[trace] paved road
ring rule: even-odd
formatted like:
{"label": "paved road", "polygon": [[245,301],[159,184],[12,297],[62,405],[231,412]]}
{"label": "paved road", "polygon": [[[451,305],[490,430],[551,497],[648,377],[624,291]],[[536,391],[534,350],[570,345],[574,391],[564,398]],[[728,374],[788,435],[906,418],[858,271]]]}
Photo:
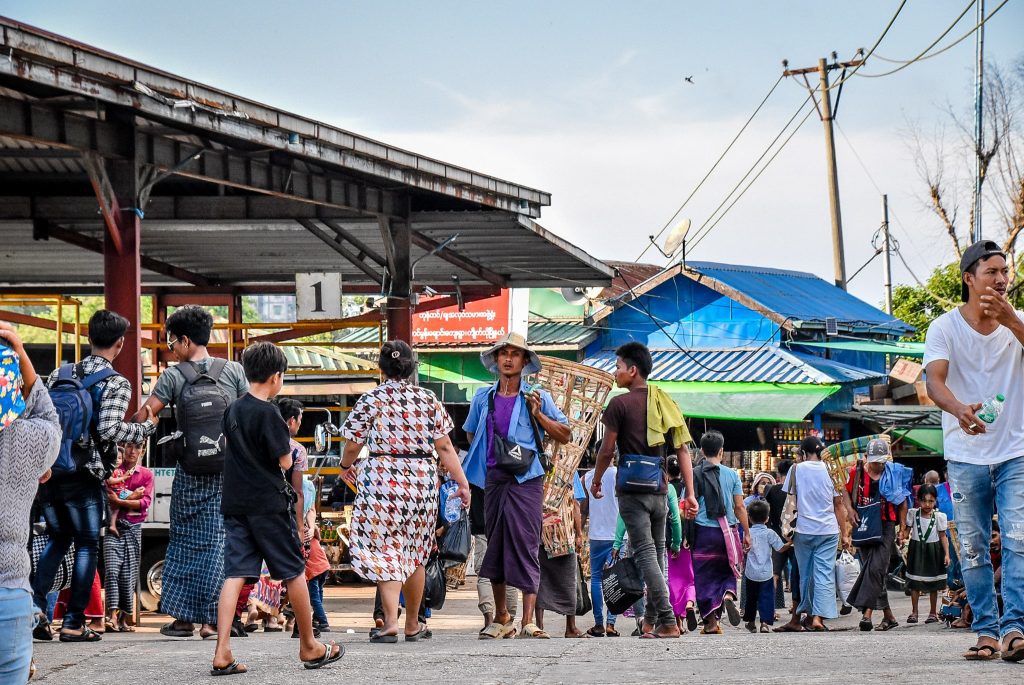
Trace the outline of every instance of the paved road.
{"label": "paved road", "polygon": [[[977,681],[989,685],[1020,683],[1024,675],[1024,664],[970,663],[958,658],[961,651],[973,643],[972,635],[934,625],[902,626],[888,633],[858,633],[855,615],[833,621],[835,632],[828,634],[750,634],[741,629],[727,629],[723,636],[688,635],[671,641],[642,641],[634,638],[574,640],[561,639],[564,621],[554,616],[547,626],[556,637],[548,641],[519,640],[477,641],[478,620],[475,593],[466,590],[450,594],[445,609],[431,620],[435,638],[427,642],[372,645],[365,640],[372,606],[372,588],[329,588],[328,610],[335,632],[330,636],[347,646],[346,658],[323,671],[305,672],[297,662],[297,643],[283,634],[256,634],[234,641],[236,657],[248,664],[252,671],[235,682],[252,685],[297,681],[312,683],[589,683],[716,683],[720,684],[791,683],[797,673],[803,682],[849,684],[868,683],[880,676],[926,685]],[[101,643],[86,645],[36,642],[36,658],[40,669],[35,682],[80,684],[122,681],[137,683],[169,683],[218,682],[207,675],[214,644],[208,641],[166,639],[156,631],[165,617],[148,614],[139,633],[106,635]],[[909,600],[899,597],[897,616],[902,623],[909,610]],[[588,616],[579,620],[582,628],[592,624]]]}

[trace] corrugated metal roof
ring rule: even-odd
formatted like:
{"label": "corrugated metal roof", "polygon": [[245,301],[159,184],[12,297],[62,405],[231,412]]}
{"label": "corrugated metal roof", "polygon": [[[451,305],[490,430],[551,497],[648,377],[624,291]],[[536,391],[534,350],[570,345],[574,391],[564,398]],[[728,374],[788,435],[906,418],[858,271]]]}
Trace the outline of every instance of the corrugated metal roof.
{"label": "corrugated metal roof", "polygon": [[821,324],[829,317],[835,317],[843,329],[863,331],[911,333],[914,328],[828,282],[810,273],[760,267],[704,262],[687,262],[685,266],[689,276],[699,282],[705,277],[712,279],[781,317],[789,317],[793,322]]}
{"label": "corrugated metal roof", "polygon": [[[682,351],[678,350],[652,351],[654,366],[650,379],[660,381],[748,382],[759,382],[825,385],[855,383],[864,384],[880,377],[878,373],[818,358],[785,351],[774,345],[758,349],[731,349]],[[614,372],[616,356],[610,349],[584,360],[585,364],[609,372]]]}
{"label": "corrugated metal roof", "polygon": [[368,376],[378,376],[378,365],[371,360],[358,357],[350,354],[340,353],[329,348],[314,346],[283,346],[283,350],[288,361],[290,369],[301,369],[358,371],[366,371]]}

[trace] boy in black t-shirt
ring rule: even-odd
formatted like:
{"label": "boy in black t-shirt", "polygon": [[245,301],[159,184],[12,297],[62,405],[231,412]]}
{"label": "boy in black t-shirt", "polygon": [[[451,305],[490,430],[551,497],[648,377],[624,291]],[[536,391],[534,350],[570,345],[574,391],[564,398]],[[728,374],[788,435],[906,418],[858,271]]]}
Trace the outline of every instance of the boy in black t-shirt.
{"label": "boy in black t-shirt", "polygon": [[230,633],[239,594],[245,584],[258,580],[264,559],[272,577],[284,579],[300,635],[299,657],[307,669],[319,668],[340,659],[344,653],[343,647],[334,643],[322,644],[314,639],[310,602],[304,574],[305,565],[293,510],[292,490],[282,473],[292,465],[289,431],[277,408],[269,401],[281,391],[287,361],[282,351],[271,343],[261,342],[247,347],[242,356],[242,362],[250,387],[248,393],[230,405],[223,418],[223,432],[226,437],[223,496],[221,505],[225,531],[225,578],[218,605],[217,643],[211,675],[225,675],[246,672],[248,667],[232,658]]}

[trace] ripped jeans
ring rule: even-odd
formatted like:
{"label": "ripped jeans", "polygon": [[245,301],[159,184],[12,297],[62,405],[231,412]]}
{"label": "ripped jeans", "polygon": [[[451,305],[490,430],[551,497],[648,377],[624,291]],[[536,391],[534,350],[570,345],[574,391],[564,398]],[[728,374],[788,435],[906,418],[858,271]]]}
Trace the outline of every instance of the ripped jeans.
{"label": "ripped jeans", "polygon": [[[970,605],[974,613],[972,629],[977,635],[1001,639],[1011,632],[1024,633],[1024,455],[995,465],[977,465],[951,461],[947,464],[960,546],[960,563]],[[1004,611],[1000,620],[995,592],[994,573],[990,553],[992,515],[997,512],[1002,543],[1002,579],[1001,583]]]}

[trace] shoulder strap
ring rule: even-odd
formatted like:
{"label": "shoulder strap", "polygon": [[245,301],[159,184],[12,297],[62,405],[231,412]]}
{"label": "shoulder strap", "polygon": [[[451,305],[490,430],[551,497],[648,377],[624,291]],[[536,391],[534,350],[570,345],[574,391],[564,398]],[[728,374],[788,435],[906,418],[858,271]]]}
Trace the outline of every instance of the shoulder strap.
{"label": "shoulder strap", "polygon": [[113,376],[119,375],[112,367],[107,367],[85,377],[80,381],[84,389],[88,389],[97,384]]}
{"label": "shoulder strap", "polygon": [[856,507],[860,496],[860,485],[862,470],[862,461],[858,458],[854,471],[854,478],[852,490],[854,508]]}
{"label": "shoulder strap", "polygon": [[218,381],[227,364],[227,360],[222,358],[212,358],[210,368],[206,375],[212,378],[216,382]]}
{"label": "shoulder strap", "polygon": [[62,381],[71,380],[74,378],[73,373],[76,365],[71,363],[67,363],[59,366],[57,379]]}
{"label": "shoulder strap", "polygon": [[789,474],[790,480],[790,488],[789,493],[796,497],[797,497],[797,472],[798,464],[794,464],[791,469]]}
{"label": "shoulder strap", "polygon": [[176,367],[182,374],[187,384],[191,385],[201,376],[191,361],[185,361],[178,364]]}

